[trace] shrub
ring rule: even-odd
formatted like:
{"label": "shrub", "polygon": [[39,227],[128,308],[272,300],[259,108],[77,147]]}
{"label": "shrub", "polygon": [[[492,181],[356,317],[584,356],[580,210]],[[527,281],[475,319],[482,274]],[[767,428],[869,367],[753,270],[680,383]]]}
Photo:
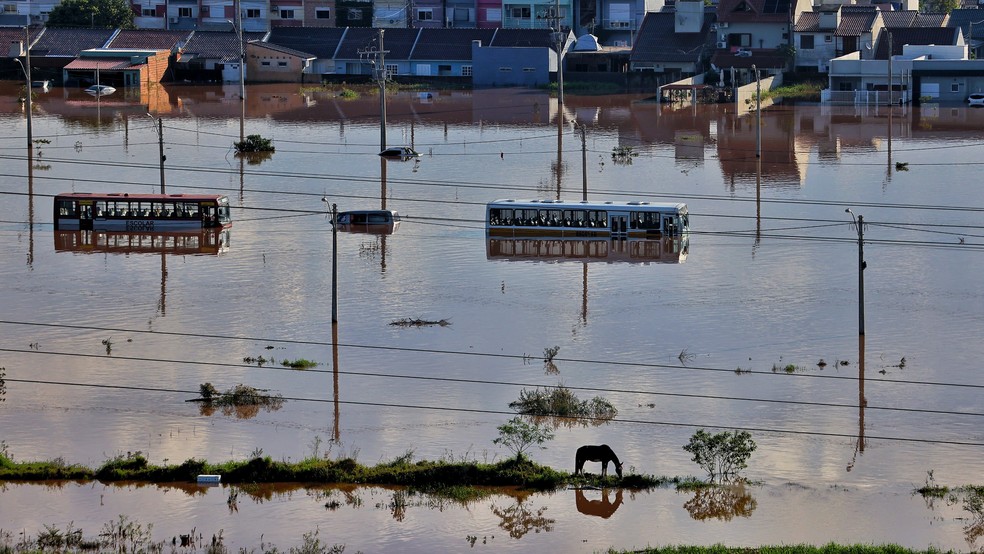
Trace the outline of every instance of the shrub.
{"label": "shrub", "polygon": [[502,444],[511,450],[516,456],[517,461],[521,460],[525,452],[535,445],[545,450],[543,443],[554,438],[553,432],[537,424],[528,422],[520,417],[514,417],[504,424],[498,427],[499,437],[493,440],[493,444]]}
{"label": "shrub", "polygon": [[717,479],[722,481],[736,478],[739,471],[747,467],[747,461],[751,454],[757,447],[748,432],[744,431],[722,432],[713,435],[700,428],[691,438],[689,443],[682,448],[693,455],[692,460],[708,473],[709,478],[713,482]]}

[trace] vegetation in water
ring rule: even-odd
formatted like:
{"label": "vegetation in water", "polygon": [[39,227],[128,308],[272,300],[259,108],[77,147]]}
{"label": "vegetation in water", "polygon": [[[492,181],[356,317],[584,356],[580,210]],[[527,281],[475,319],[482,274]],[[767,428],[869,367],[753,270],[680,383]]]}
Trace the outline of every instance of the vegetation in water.
{"label": "vegetation in water", "polygon": [[762,91],[762,98],[780,98],[792,100],[814,101],[820,102],[820,91],[827,85],[817,82],[805,82],[786,86],[782,86],[766,91]]}
{"label": "vegetation in water", "polygon": [[614,146],[612,153],[612,161],[617,165],[632,165],[633,158],[639,155],[631,146]]}
{"label": "vegetation in water", "polygon": [[235,141],[234,146],[236,153],[242,155],[260,153],[272,153],[276,151],[271,139],[267,139],[257,134],[249,135],[242,141]]}
{"label": "vegetation in water", "polygon": [[569,389],[561,385],[556,387],[550,388],[523,389],[520,393],[520,398],[510,403],[509,407],[521,414],[537,416],[550,416],[593,420],[602,422],[613,420],[617,415],[618,411],[607,399],[597,396],[589,400],[581,400]]}
{"label": "vegetation in water", "polygon": [[281,365],[294,369],[309,369],[317,366],[319,364],[315,361],[299,358],[294,360],[284,359],[281,363]]}
{"label": "vegetation in water", "polygon": [[206,382],[200,385],[199,393],[201,397],[195,400],[201,403],[200,411],[202,415],[210,416],[219,408],[225,416],[234,416],[238,419],[248,419],[256,416],[262,408],[267,411],[277,411],[282,407],[284,400],[280,394],[270,394],[266,391],[246,385],[240,384],[221,393],[210,383]]}
{"label": "vegetation in water", "polygon": [[737,478],[739,472],[747,467],[747,461],[757,447],[750,434],[745,431],[721,432],[713,435],[700,428],[691,438],[688,444],[684,446],[684,450],[692,454],[692,460],[706,471],[711,482],[733,480]]}

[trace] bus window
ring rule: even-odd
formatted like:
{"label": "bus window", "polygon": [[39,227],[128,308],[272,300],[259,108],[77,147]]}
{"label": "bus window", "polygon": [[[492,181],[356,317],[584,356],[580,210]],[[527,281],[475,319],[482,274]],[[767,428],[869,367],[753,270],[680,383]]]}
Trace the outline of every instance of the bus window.
{"label": "bus window", "polygon": [[59,216],[68,217],[77,217],[77,205],[75,201],[71,200],[58,200],[58,212]]}

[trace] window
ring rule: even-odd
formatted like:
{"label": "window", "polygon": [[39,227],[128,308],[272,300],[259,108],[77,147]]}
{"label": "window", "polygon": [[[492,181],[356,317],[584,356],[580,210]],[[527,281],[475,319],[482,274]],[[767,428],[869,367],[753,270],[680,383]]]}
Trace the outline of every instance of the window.
{"label": "window", "polygon": [[825,35],[825,42],[828,43],[832,42],[832,36],[830,35]]}
{"label": "window", "polygon": [[433,20],[433,11],[430,9],[422,9],[417,11],[417,19],[421,21]]}
{"label": "window", "polygon": [[3,7],[3,13],[9,14],[13,14],[17,12],[17,6],[14,4],[4,4]]}
{"label": "window", "polygon": [[461,67],[461,75],[464,76],[472,76],[472,66],[470,65],[465,65]]}
{"label": "window", "polygon": [[500,72],[511,72],[512,70],[512,68],[507,66],[500,66],[499,69]]}
{"label": "window", "polygon": [[268,67],[272,64],[271,63],[270,61],[261,61],[261,66]]}
{"label": "window", "polygon": [[525,72],[535,72],[537,68],[533,67],[524,67],[523,70]]}
{"label": "window", "polygon": [[399,66],[395,64],[387,64],[386,66],[386,70],[387,76],[393,75],[397,75],[398,73],[398,68]]}
{"label": "window", "polygon": [[330,19],[330,8],[316,8],[315,13],[315,19]]}
{"label": "window", "polygon": [[454,8],[454,22],[467,22],[471,21],[471,10],[468,8]]}
{"label": "window", "polygon": [[208,17],[210,13],[210,6],[208,5],[204,5],[200,7],[200,12],[203,17]]}
{"label": "window", "polygon": [[814,49],[814,41],[815,37],[812,35],[802,35],[800,38],[800,48],[804,50],[810,50]]}
{"label": "window", "polygon": [[959,83],[952,83],[951,86],[951,92],[957,93],[960,89],[960,87]]}
{"label": "window", "polygon": [[261,17],[261,11],[258,9],[246,9],[245,11],[246,13],[246,17],[256,19]]}
{"label": "window", "polygon": [[147,17],[156,17],[156,9],[154,8],[142,8],[141,13],[142,16]]}
{"label": "window", "polygon": [[278,63],[278,67],[285,68],[288,66],[288,62],[284,61],[279,61]]}
{"label": "window", "polygon": [[294,10],[292,9],[281,9],[279,12],[279,17],[282,19],[294,19]]}
{"label": "window", "polygon": [[517,19],[530,19],[531,15],[531,11],[529,7],[515,7],[511,9],[511,14],[512,18]]}
{"label": "window", "polygon": [[192,7],[178,7],[178,17],[189,18],[193,17]]}
{"label": "window", "polygon": [[501,9],[495,8],[490,8],[485,10],[486,16],[486,21],[491,22],[501,22],[502,18],[502,13]]}
{"label": "window", "polygon": [[357,21],[363,19],[362,9],[356,8],[349,8],[347,11],[347,21]]}

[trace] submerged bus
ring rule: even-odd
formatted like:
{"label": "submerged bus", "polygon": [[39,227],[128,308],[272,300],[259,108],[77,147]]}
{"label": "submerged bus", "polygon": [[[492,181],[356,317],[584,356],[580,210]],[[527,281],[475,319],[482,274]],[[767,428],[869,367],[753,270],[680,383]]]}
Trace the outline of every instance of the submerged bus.
{"label": "submerged bus", "polygon": [[682,203],[592,201],[568,202],[553,200],[534,200],[524,201],[507,199],[488,202],[486,210],[486,231],[489,236],[502,237],[543,237],[624,239],[637,238],[659,238],[669,236],[681,236],[689,234],[689,217],[687,205]]}
{"label": "submerged bus", "polygon": [[153,231],[179,231],[206,228],[219,228],[231,225],[231,215],[228,197],[221,195],[187,194],[76,193],[64,193],[55,196],[53,218],[55,230]]}

